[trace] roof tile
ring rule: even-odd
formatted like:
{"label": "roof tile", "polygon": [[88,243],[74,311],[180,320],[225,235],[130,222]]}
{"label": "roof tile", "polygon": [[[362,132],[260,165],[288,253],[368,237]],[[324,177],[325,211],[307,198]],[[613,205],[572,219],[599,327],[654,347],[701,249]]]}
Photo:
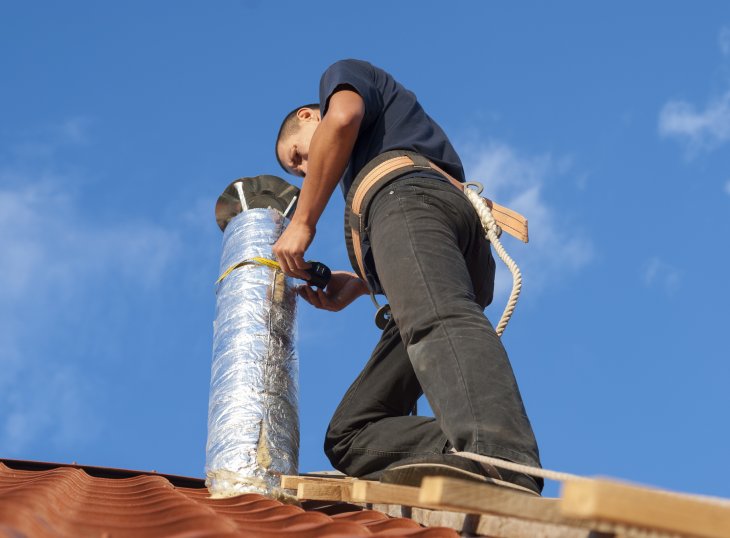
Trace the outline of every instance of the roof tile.
{"label": "roof tile", "polygon": [[319,537],[332,538],[365,536],[435,538],[454,538],[459,535],[451,529],[441,528],[424,529],[410,519],[392,518],[374,510],[363,510],[353,505],[326,503],[304,503],[304,509],[254,494],[222,499],[210,499],[202,480],[130,471],[68,465],[0,460],[0,537],[56,537],[140,538],[164,536],[178,538],[202,538],[211,537],[230,538]]}

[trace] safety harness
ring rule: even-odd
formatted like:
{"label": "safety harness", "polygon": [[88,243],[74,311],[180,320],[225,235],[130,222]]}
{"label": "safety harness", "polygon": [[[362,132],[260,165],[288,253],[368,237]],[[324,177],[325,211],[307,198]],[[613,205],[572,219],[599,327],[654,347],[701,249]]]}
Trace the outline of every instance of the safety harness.
{"label": "safety harness", "polygon": [[519,270],[503,249],[498,239],[502,229],[523,242],[528,243],[528,226],[526,218],[514,211],[479,195],[483,188],[481,184],[474,182],[463,183],[454,178],[438,166],[420,154],[404,150],[395,150],[383,153],[371,161],[359,172],[350,188],[346,202],[344,219],[345,237],[350,262],[356,273],[368,283],[371,298],[378,309],[376,316],[376,325],[382,329],[390,316],[388,305],[380,306],[374,296],[378,292],[375,280],[366,273],[363,244],[370,242],[367,237],[368,215],[369,206],[376,194],[393,181],[407,173],[429,170],[437,173],[445,178],[456,188],[465,194],[477,211],[490,241],[496,248],[501,259],[508,265],[513,275],[513,291],[496,333],[501,334],[514,308],[521,285]]}

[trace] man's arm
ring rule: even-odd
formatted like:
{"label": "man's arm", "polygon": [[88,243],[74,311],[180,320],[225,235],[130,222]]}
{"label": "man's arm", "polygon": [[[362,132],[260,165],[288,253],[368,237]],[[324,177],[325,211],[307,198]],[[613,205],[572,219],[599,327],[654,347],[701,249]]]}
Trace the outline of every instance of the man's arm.
{"label": "man's arm", "polygon": [[331,95],[327,112],[315,131],[310,144],[306,178],[304,179],[296,210],[290,224],[274,246],[273,251],[285,274],[304,279],[309,278],[305,270],[310,266],[304,261],[304,254],[315,236],[317,223],[349,161],[365,111],[364,101],[358,93],[347,89],[338,91]]}

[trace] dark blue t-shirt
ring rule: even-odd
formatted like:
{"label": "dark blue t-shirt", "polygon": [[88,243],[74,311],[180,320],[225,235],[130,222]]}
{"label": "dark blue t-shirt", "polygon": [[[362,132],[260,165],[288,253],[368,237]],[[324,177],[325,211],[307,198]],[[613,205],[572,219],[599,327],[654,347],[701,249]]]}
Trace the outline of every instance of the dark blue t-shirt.
{"label": "dark blue t-shirt", "polygon": [[[464,173],[461,161],[446,135],[436,122],[427,115],[412,92],[406,89],[389,74],[367,62],[356,60],[343,60],[335,63],[326,70],[321,79],[319,96],[322,118],[326,115],[330,97],[340,86],[349,85],[363,98],[365,107],[365,113],[350,160],[341,179],[341,186],[345,196],[358,173],[368,162],[383,152],[398,149],[414,151],[426,157],[455,178],[464,181]],[[428,175],[443,180],[437,173],[419,171],[419,175]]]}

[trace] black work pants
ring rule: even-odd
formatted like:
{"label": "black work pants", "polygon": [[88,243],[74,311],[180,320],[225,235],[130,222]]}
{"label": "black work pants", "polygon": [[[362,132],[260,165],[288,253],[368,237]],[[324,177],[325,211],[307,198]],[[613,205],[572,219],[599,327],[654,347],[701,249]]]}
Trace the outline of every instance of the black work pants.
{"label": "black work pants", "polygon": [[[495,264],[478,218],[468,199],[450,184],[430,178],[407,177],[396,181],[378,193],[369,207],[369,235],[377,273],[392,310],[392,317],[365,368],[348,390],[333,416],[326,435],[325,451],[334,467],[349,475],[376,477],[387,465],[415,455],[444,453],[452,448],[496,457],[539,467],[538,448],[505,349],[483,311],[492,299]],[[436,418],[410,415],[416,401],[424,392]]]}

